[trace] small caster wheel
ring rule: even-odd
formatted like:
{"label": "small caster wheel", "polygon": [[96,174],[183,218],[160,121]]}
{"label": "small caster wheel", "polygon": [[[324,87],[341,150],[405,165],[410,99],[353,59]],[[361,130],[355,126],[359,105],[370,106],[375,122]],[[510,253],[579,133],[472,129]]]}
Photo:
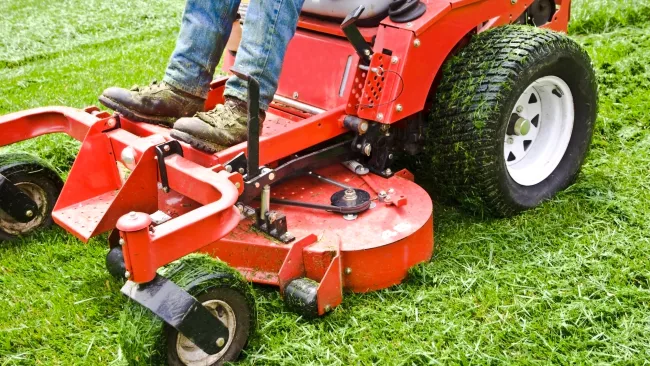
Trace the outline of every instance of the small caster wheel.
{"label": "small caster wheel", "polygon": [[0,174],[29,196],[38,205],[38,210],[33,213],[33,220],[26,222],[19,222],[5,212],[0,209],[0,241],[17,239],[17,237],[29,234],[41,228],[46,228],[52,224],[51,214],[63,186],[63,181],[56,172],[45,163],[28,154],[17,153],[0,155]]}
{"label": "small caster wheel", "polygon": [[[254,331],[256,314],[254,299],[249,286],[239,275],[227,272],[205,272],[198,267],[189,268],[180,275],[185,281],[190,277],[196,279],[192,282],[192,287],[186,290],[200,302],[217,318],[225,324],[229,331],[229,338],[225,343],[225,347],[218,353],[210,355],[205,352],[171,326],[165,325],[168,365],[173,366],[205,365],[209,366],[220,365],[237,360],[240,353],[247,343],[249,336]],[[171,277],[178,277],[178,274]]]}
{"label": "small caster wheel", "polygon": [[110,249],[106,257],[106,267],[109,273],[114,277],[118,279],[124,279],[126,271],[122,248],[117,246]]}
{"label": "small caster wheel", "polygon": [[319,283],[308,278],[299,278],[289,282],[284,291],[284,296],[285,302],[289,308],[305,317],[310,319],[318,317],[318,311],[317,292]]}

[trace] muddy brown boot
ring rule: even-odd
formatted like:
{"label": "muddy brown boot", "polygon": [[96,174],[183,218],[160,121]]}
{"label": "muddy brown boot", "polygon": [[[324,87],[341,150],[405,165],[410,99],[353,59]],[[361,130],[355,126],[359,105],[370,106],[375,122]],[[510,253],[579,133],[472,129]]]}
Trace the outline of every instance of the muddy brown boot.
{"label": "muddy brown boot", "polygon": [[142,87],[135,86],[129,90],[116,87],[107,88],[98,99],[103,105],[120,113],[132,120],[142,122],[164,125],[170,127],[180,118],[192,116],[203,109],[205,99],[186,93],[165,83],[154,82],[148,86]]}
{"label": "muddy brown boot", "polygon": [[[226,97],[224,104],[217,105],[215,108],[207,112],[200,112],[191,118],[181,118],[174,124],[174,128],[170,133],[172,137],[185,142],[196,148],[209,153],[214,153],[247,140],[247,103],[235,98]],[[260,133],[262,123],[265,117],[265,112],[260,110]]]}

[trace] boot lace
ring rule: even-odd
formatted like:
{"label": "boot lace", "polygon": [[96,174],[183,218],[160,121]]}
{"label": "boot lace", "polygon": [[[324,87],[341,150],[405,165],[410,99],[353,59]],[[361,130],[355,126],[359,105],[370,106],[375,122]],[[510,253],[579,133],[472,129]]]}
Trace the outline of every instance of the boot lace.
{"label": "boot lace", "polygon": [[160,82],[160,84],[157,80],[153,80],[149,85],[141,87],[137,85],[132,86],[130,90],[135,92],[146,93],[154,93],[159,91],[163,89],[167,89],[168,88],[164,82]]}
{"label": "boot lace", "polygon": [[236,105],[230,101],[226,101],[224,104],[220,104],[211,110],[198,113],[198,117],[205,122],[213,127],[221,129],[238,125],[245,125],[246,120],[246,116],[241,114]]}

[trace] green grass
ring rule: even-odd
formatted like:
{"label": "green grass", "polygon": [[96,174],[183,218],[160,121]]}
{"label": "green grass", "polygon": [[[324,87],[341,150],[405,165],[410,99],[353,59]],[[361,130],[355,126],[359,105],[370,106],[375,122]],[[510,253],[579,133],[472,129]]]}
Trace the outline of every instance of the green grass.
{"label": "green grass", "polygon": [[[572,29],[593,58],[600,84],[600,111],[593,148],[578,182],[553,200],[516,218],[495,220],[477,218],[451,207],[436,207],[436,254],[432,261],[416,268],[404,284],[374,293],[346,296],[342,305],[326,317],[309,322],[286,310],[276,290],[256,286],[260,331],[247,348],[242,364],[549,364],[645,364],[650,356],[650,270],[647,264],[650,247],[650,98],[650,42],[649,1],[582,0],[574,3]],[[156,2],[55,0],[50,2],[9,0],[0,3],[0,114],[51,104],[81,107],[96,103],[96,97],[106,86],[145,83],[161,76],[173,45],[183,1]],[[145,364],[153,347],[145,324],[132,317],[130,305],[118,291],[120,283],[110,278],[104,268],[105,242],[102,237],[84,245],[57,227],[0,247],[0,365],[127,364],[126,351]],[[77,144],[62,136],[48,136],[11,147],[39,154],[65,173],[74,157]]]}

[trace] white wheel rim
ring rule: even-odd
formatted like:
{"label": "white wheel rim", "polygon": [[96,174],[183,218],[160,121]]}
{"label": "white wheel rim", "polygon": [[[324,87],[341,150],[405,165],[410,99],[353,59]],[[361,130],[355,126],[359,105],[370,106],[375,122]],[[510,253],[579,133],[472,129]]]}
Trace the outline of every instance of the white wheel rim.
{"label": "white wheel rim", "polygon": [[236,316],[231,306],[220,300],[210,300],[203,303],[203,306],[207,308],[212,314],[226,325],[229,331],[229,335],[227,343],[219,353],[213,355],[209,355],[202,350],[182,334],[178,333],[176,348],[179,359],[187,366],[207,366],[215,364],[226,352],[229,348],[233,340],[236,328]]}
{"label": "white wheel rim", "polygon": [[30,221],[26,223],[18,222],[1,209],[0,211],[0,229],[6,233],[15,236],[28,233],[41,225],[46,218],[47,210],[48,206],[47,201],[47,194],[41,187],[34,183],[28,182],[21,182],[14,184],[30,197],[36,204],[39,211],[34,213],[35,217]]}
{"label": "white wheel rim", "polygon": [[547,76],[539,79],[530,84],[519,98],[512,112],[511,122],[504,139],[504,157],[508,172],[513,180],[522,186],[533,186],[547,179],[559,165],[568,147],[572,134],[574,122],[574,103],[571,91],[567,84],[557,76]]}

